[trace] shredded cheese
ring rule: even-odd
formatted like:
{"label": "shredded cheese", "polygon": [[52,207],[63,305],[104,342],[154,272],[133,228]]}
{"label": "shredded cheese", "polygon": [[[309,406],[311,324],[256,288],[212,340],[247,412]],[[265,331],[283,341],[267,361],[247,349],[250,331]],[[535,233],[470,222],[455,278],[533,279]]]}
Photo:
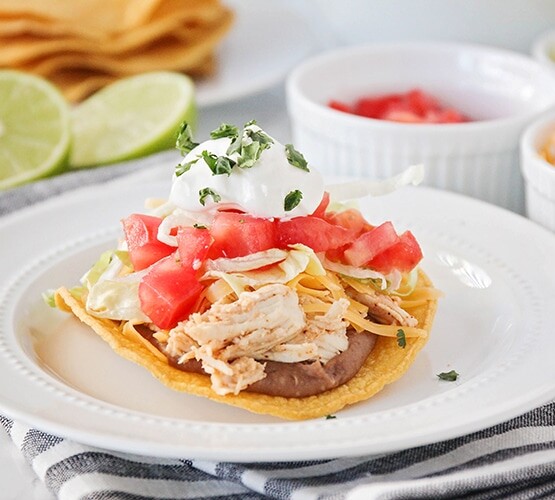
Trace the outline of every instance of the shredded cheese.
{"label": "shredded cheese", "polygon": [[158,358],[163,361],[167,362],[166,356],[160,351],[150,342],[141,335],[135,328],[133,323],[128,321],[123,324],[122,333],[126,336],[131,337],[135,340],[139,341],[141,344]]}
{"label": "shredded cheese", "polygon": [[424,305],[427,301],[432,300],[436,300],[444,294],[441,291],[431,287],[421,287],[415,289],[412,294],[402,300],[399,304],[403,309],[410,309]]}
{"label": "shredded cheese", "polygon": [[[333,303],[340,298],[348,299],[350,305],[344,317],[357,332],[368,331],[380,335],[390,337],[396,337],[400,327],[407,337],[427,337],[427,332],[422,328],[394,325],[384,325],[376,323],[367,319],[368,307],[348,296],[345,291],[345,285],[350,286],[358,292],[373,295],[377,293],[371,284],[347,277],[340,277],[335,273],[328,271],[325,276],[310,276],[301,274],[287,284],[294,288],[299,294],[311,297],[310,301],[303,301],[302,308],[306,314],[326,314]],[[414,307],[424,303],[428,300],[437,297],[437,292],[432,288],[415,289],[405,302]],[[401,308],[404,302],[400,302]]]}
{"label": "shredded cheese", "polygon": [[227,297],[235,293],[234,292],[230,285],[224,280],[220,278],[208,286],[204,291],[205,297],[210,303],[214,303]]}
{"label": "shredded cheese", "polygon": [[345,319],[358,331],[367,331],[379,335],[389,337],[396,337],[398,330],[401,329],[404,331],[406,337],[426,337],[428,333],[424,329],[413,327],[394,325],[384,325],[373,322],[361,317],[353,312],[354,311],[348,309],[345,315]]}

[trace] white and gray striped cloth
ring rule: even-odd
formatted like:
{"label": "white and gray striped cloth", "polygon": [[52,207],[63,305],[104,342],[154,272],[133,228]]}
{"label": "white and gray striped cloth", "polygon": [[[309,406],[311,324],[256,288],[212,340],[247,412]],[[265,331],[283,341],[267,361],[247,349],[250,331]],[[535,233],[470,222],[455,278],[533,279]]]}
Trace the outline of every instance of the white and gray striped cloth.
{"label": "white and gray striped cloth", "polygon": [[437,499],[512,499],[555,498],[555,403],[550,403],[502,424],[459,438],[383,455],[313,461],[269,463],[231,463],[198,461],[185,458],[164,460],[112,452],[83,445],[59,438],[0,417],[0,427],[5,429],[38,476],[59,500],[217,499],[394,499],[432,498]]}
{"label": "white and gray striped cloth", "polygon": [[[459,438],[384,455],[286,463],[225,463],[198,461],[187,458],[162,460],[98,449],[53,436],[0,416],[0,431],[8,434],[36,473],[53,495],[62,500],[217,499],[231,498],[252,499],[274,498],[281,499],[392,499],[431,498],[504,499],[555,498],[555,403],[551,403],[502,424]],[[100,183],[132,171],[145,170],[175,158],[171,152],[108,169],[93,169],[38,182],[0,194],[0,216],[82,185]]]}

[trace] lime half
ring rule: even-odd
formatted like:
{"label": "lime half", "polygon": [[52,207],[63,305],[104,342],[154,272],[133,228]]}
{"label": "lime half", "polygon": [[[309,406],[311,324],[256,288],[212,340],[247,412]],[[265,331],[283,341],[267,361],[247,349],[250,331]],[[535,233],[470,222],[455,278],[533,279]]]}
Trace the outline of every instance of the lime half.
{"label": "lime half", "polygon": [[194,85],[191,79],[183,74],[171,72],[152,72],[122,79],[102,89],[75,107],[72,116],[73,143],[70,159],[71,167],[86,167],[106,164],[138,157],[175,146],[176,136],[181,122],[185,120],[194,123],[196,119],[196,110],[194,92]]}
{"label": "lime half", "polygon": [[71,139],[69,106],[59,91],[46,80],[22,72],[7,70],[0,70],[0,189],[6,189],[42,177],[53,175],[64,169],[67,164],[68,153]]}

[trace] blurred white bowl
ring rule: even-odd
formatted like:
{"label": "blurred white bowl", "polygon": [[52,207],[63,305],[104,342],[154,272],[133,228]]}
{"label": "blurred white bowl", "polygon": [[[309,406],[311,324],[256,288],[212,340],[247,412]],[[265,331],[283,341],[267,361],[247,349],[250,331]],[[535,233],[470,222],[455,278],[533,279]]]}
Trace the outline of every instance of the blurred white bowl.
{"label": "blurred white bowl", "polygon": [[555,72],[555,30],[549,30],[539,35],[533,42],[531,51],[533,58],[541,64]]}
{"label": "blurred white bowl", "polygon": [[540,151],[545,147],[549,140],[555,136],[555,112],[552,111],[544,114],[527,127],[521,139],[520,146],[522,175],[523,174],[525,181],[526,215],[532,220],[550,229],[555,231],[555,166],[548,162],[540,155]]}
{"label": "blurred white bowl", "polygon": [[[424,163],[426,170],[425,184],[462,193],[520,212],[524,212],[524,190],[519,168],[518,141],[524,128],[535,116],[555,105],[555,75],[529,57],[501,49],[465,44],[439,43],[388,43],[345,48],[317,56],[304,62],[291,73],[287,82],[287,100],[295,145],[311,163],[327,174],[382,178],[396,174],[411,164]],[[329,108],[330,99],[349,102],[361,97],[406,91],[418,87],[476,121],[459,124],[406,124],[360,117]]]}

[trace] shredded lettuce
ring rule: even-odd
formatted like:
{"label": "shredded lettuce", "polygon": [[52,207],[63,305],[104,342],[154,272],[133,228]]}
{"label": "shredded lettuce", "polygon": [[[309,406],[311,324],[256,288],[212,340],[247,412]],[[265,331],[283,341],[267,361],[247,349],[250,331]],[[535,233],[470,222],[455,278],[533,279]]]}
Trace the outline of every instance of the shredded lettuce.
{"label": "shredded lettuce", "polygon": [[207,226],[211,224],[213,218],[213,214],[203,213],[193,214],[179,208],[175,208],[171,213],[164,217],[158,228],[157,239],[166,244],[174,247],[178,247],[177,237],[171,234],[173,229],[180,226],[191,227],[195,224],[199,224]]}
{"label": "shredded lettuce", "polygon": [[86,305],[87,311],[97,317],[105,318],[115,320],[125,320],[139,323],[151,321],[141,310],[138,291],[140,282],[146,271],[140,272],[132,273],[122,277],[108,278],[100,280],[90,288],[87,296]]}
{"label": "shredded lettuce", "polygon": [[118,320],[126,320],[136,322],[149,322],[149,318],[141,311],[138,290],[139,284],[146,271],[136,272],[131,272],[132,266],[128,252],[124,250],[109,250],[102,253],[97,261],[81,279],[82,286],[74,287],[70,291],[75,297],[84,300],[87,311],[97,317]]}
{"label": "shredded lettuce", "polygon": [[390,178],[379,181],[363,181],[359,180],[350,182],[326,186],[326,189],[329,193],[332,200],[339,201],[350,200],[367,196],[379,196],[388,194],[406,185],[417,185],[421,183],[424,177],[424,168],[422,164],[414,165],[409,167],[399,174]]}
{"label": "shredded lettuce", "polygon": [[86,288],[90,289],[99,279],[107,269],[111,262],[114,251],[112,250],[107,250],[101,254],[97,261],[82,278],[81,282]]}
{"label": "shredded lettuce", "polygon": [[359,210],[359,205],[358,200],[339,201],[335,200],[331,200],[326,210],[328,212],[342,212],[350,209],[354,209]]}
{"label": "shredded lettuce", "polygon": [[414,290],[417,284],[418,280],[418,268],[414,268],[412,271],[404,276],[403,277],[398,287],[393,290],[393,294],[403,297],[410,295]]}
{"label": "shredded lettuce", "polygon": [[85,299],[87,293],[87,289],[83,286],[76,286],[69,289],[70,294],[75,298],[78,300],[84,300],[84,297]]}
{"label": "shredded lettuce", "polygon": [[128,251],[126,250],[116,250],[115,252],[114,250],[114,255],[121,261],[124,266],[130,269],[133,269],[133,265]]}
{"label": "shredded lettuce", "polygon": [[173,203],[168,200],[160,198],[147,198],[145,201],[145,208],[149,210],[150,215],[160,217],[162,218],[165,217],[174,211],[176,207]]}
{"label": "shredded lettuce", "polygon": [[42,293],[42,298],[46,305],[47,305],[52,308],[56,308],[55,297],[55,290],[53,289],[48,289]]}
{"label": "shredded lettuce", "polygon": [[382,290],[386,290],[388,286],[387,279],[385,275],[376,271],[366,268],[357,267],[332,261],[326,258],[324,254],[320,254],[320,258],[322,261],[324,268],[337,273],[357,279],[366,280],[371,280],[374,282],[379,283],[378,289]]}
{"label": "shredded lettuce", "polygon": [[277,263],[286,259],[288,255],[288,251],[275,248],[266,250],[240,257],[232,258],[218,258],[213,260],[207,259],[205,266],[207,271],[238,272],[253,270],[257,269]]}
{"label": "shredded lettuce", "polygon": [[226,282],[237,296],[238,296],[243,292],[248,289],[249,286],[252,286],[249,281],[239,274],[234,273],[230,273],[218,271],[213,271],[213,277],[221,279]]}
{"label": "shredded lettuce", "polygon": [[[293,244],[288,247],[292,249],[289,254],[293,254],[293,258],[300,259],[303,261],[306,261],[306,266],[304,270],[309,274],[315,276],[321,276],[327,274],[320,260],[312,248],[302,244]],[[302,266],[303,262],[298,263]],[[297,273],[296,275],[301,273]]]}
{"label": "shredded lettuce", "polygon": [[324,275],[325,271],[319,259],[312,249],[302,244],[290,245],[285,259],[275,265],[268,267],[238,272],[226,272],[218,270],[208,270],[201,279],[220,278],[227,282],[236,294],[240,293],[248,287],[259,287],[266,284],[273,283],[287,283],[303,272],[313,275]]}

